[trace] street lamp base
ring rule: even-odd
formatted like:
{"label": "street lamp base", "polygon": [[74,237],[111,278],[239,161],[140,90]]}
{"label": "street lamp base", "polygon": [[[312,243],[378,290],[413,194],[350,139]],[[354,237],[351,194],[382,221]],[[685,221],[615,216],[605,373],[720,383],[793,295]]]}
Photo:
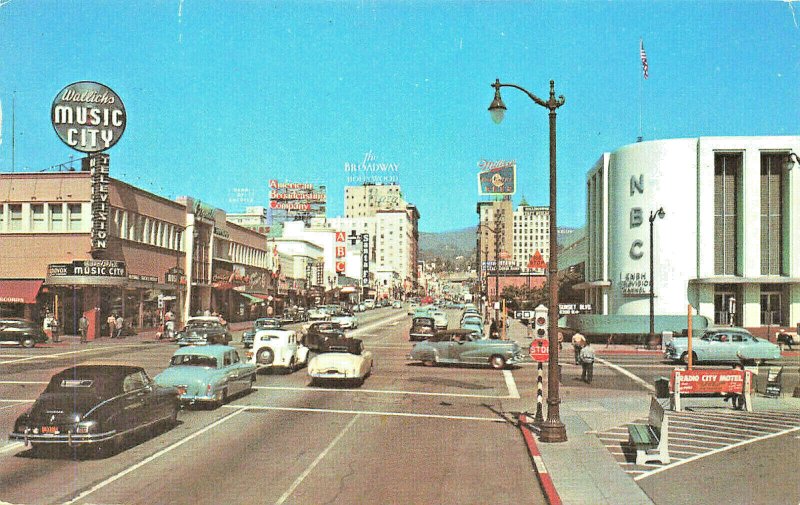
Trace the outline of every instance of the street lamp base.
{"label": "street lamp base", "polygon": [[541,426],[539,439],[541,442],[550,443],[567,442],[567,437],[565,425],[559,420],[553,420],[548,419]]}

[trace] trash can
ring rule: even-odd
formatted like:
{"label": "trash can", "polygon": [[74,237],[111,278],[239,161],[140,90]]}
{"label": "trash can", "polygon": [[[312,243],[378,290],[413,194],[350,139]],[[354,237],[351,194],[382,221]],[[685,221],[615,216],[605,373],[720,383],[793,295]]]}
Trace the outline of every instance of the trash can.
{"label": "trash can", "polygon": [[670,395],[669,390],[669,379],[664,377],[660,377],[655,380],[655,388],[656,398],[663,399],[669,398]]}

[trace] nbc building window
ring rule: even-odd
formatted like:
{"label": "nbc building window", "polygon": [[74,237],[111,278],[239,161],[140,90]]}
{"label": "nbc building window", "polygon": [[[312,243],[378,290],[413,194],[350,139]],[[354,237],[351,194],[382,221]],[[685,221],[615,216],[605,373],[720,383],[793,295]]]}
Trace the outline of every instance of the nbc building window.
{"label": "nbc building window", "polygon": [[783,245],[786,238],[784,229],[783,210],[785,195],[784,176],[782,165],[784,154],[768,153],[762,153],[761,158],[760,200],[761,218],[761,275],[780,275],[785,273],[783,253]]}
{"label": "nbc building window", "polygon": [[743,158],[741,153],[716,153],[715,158],[714,197],[714,275],[737,275],[738,231],[738,203]]}

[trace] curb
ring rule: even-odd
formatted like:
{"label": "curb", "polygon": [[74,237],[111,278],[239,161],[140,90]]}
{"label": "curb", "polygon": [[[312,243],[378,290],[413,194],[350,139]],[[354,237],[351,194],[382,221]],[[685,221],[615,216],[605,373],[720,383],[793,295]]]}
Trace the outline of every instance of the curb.
{"label": "curb", "polygon": [[534,437],[532,432],[527,424],[531,421],[526,415],[522,414],[519,416],[520,428],[529,451],[536,474],[547,501],[549,505],[562,505],[562,501],[556,489],[543,461]]}
{"label": "curb", "polygon": [[664,353],[663,351],[653,350],[623,350],[625,349],[617,350],[604,350],[597,350],[595,354],[602,355],[649,355],[658,356]]}

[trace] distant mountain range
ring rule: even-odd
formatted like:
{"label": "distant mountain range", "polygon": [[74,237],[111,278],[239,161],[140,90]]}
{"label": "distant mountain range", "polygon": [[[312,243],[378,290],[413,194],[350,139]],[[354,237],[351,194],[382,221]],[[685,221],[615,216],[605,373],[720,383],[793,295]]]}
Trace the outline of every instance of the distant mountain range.
{"label": "distant mountain range", "polygon": [[[453,260],[459,256],[464,256],[468,261],[475,258],[476,236],[476,227],[472,227],[439,233],[419,232],[419,247],[420,259],[427,261],[438,259]],[[560,245],[575,230],[572,228],[559,227],[558,241]]]}

